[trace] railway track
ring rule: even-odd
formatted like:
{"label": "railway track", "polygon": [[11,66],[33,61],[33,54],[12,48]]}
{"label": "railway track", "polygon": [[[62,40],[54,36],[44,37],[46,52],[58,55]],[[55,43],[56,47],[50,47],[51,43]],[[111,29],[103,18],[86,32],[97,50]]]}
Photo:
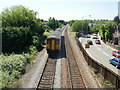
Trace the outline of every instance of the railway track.
{"label": "railway track", "polygon": [[84,80],[81,75],[81,73],[78,66],[76,61],[75,58],[74,54],[72,50],[71,44],[69,40],[67,29],[65,31],[65,40],[66,44],[65,42],[66,46],[66,48],[68,63],[68,69],[70,73],[69,72],[70,80],[70,88],[86,88]]}
{"label": "railway track", "polygon": [[39,83],[37,87],[37,89],[44,89],[53,88],[54,82],[55,73],[56,61],[58,60],[54,59],[51,59],[49,57],[45,66],[41,77]]}

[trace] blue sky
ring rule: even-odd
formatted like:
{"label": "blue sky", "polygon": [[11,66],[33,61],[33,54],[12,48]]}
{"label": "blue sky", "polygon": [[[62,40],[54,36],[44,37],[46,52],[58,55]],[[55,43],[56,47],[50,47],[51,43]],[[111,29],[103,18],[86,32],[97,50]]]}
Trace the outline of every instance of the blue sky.
{"label": "blue sky", "polygon": [[[30,9],[38,12],[39,14],[36,16],[38,17],[45,20],[48,20],[49,17],[54,17],[59,20],[63,20],[67,21],[72,20],[81,20],[82,18],[85,19],[107,19],[111,20],[115,18],[114,17],[118,15],[118,1],[120,0],[83,0],[85,1],[81,0],[0,0],[0,12],[4,10],[4,8],[8,8],[14,5],[22,5]],[[91,17],[88,16],[91,15]]]}

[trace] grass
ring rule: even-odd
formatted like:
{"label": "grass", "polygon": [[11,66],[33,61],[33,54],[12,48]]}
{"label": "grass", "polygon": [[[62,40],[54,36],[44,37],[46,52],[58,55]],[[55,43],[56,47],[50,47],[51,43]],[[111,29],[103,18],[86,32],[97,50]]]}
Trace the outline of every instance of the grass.
{"label": "grass", "polygon": [[106,88],[115,88],[115,86],[114,86],[107,80],[103,80],[102,83]]}
{"label": "grass", "polygon": [[72,31],[72,28],[70,26],[69,30],[72,37],[75,38],[77,33]]}

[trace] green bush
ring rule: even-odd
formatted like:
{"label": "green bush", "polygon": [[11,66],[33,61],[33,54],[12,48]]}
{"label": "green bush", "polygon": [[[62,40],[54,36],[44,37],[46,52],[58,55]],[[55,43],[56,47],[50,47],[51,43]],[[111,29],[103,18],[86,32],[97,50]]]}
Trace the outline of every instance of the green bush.
{"label": "green bush", "polygon": [[21,74],[25,72],[22,72],[25,70],[25,66],[27,62],[26,58],[22,55],[18,55],[17,54],[13,55],[7,56],[2,56],[3,60],[2,61],[1,67],[3,71],[5,71],[9,72],[9,74],[13,73],[11,72],[15,70],[21,73]]}
{"label": "green bush", "polygon": [[[5,88],[16,88],[20,87],[21,84],[19,80],[15,78],[16,74],[11,74],[10,76],[8,72],[2,72],[4,71],[0,72],[2,74],[2,78],[0,82],[1,82],[0,85],[0,87]],[[15,73],[15,72],[14,71],[14,73]],[[17,72],[16,71],[16,73],[17,73]]]}
{"label": "green bush", "polygon": [[31,46],[29,49],[29,53],[17,54],[11,53],[13,54],[7,55],[9,54],[1,54],[0,57],[1,61],[0,63],[1,69],[0,73],[2,76],[2,80],[0,80],[1,84],[0,82],[0,87],[5,88],[13,88],[20,87],[21,84],[19,80],[20,76],[25,73],[25,67],[27,64],[28,63],[32,62],[32,61],[34,58],[37,52],[37,50],[35,46]]}
{"label": "green bush", "polygon": [[2,34],[2,38],[3,40],[2,45],[3,47],[2,48],[3,52],[10,52],[15,51],[13,52],[20,51],[21,49],[25,49],[22,47],[24,47],[31,44],[32,39],[31,34],[29,31],[30,31],[30,28],[26,27],[5,27],[4,29],[3,27]]}

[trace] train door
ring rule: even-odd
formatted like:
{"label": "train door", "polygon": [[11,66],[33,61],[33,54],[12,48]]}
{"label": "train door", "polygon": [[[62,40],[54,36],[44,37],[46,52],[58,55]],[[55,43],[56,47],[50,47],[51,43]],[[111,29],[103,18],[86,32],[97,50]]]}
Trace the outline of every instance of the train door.
{"label": "train door", "polygon": [[53,38],[51,41],[51,50],[54,51],[55,49],[55,40]]}

